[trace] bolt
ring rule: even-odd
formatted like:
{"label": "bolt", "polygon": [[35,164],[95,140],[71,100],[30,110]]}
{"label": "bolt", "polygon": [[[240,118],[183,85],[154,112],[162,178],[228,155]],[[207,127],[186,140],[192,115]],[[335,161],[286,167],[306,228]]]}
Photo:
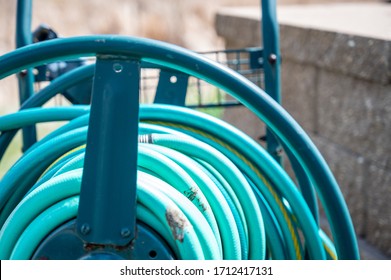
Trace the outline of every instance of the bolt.
{"label": "bolt", "polygon": [[113,69],[115,73],[119,73],[122,72],[123,68],[123,66],[119,63],[114,63],[113,65]]}
{"label": "bolt", "polygon": [[273,54],[270,54],[268,59],[270,63],[271,64],[275,64],[277,60],[277,55],[272,53]]}
{"label": "bolt", "polygon": [[80,229],[80,231],[83,235],[87,235],[90,231],[91,230],[89,225],[85,223],[85,224],[82,225]]}
{"label": "bolt", "polygon": [[177,77],[174,75],[170,77],[170,83],[175,84],[177,81]]}
{"label": "bolt", "polygon": [[22,77],[25,77],[27,74],[27,70],[23,69],[25,70],[21,70],[20,72],[20,76]]}
{"label": "bolt", "polygon": [[130,229],[126,228],[123,228],[121,231],[121,237],[126,238],[130,236],[131,234],[131,233]]}

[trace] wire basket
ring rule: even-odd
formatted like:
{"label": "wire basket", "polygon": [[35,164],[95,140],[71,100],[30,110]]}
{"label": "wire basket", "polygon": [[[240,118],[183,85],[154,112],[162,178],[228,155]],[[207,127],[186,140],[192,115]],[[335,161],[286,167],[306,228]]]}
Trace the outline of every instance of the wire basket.
{"label": "wire basket", "polygon": [[[142,70],[141,90],[140,101],[143,103],[165,103],[178,105],[182,105],[193,108],[206,108],[236,106],[241,105],[239,101],[235,100],[222,90],[213,86],[207,82],[182,73],[172,71],[168,69],[155,69],[152,67],[147,67]],[[258,86],[264,88],[263,57],[263,53],[262,48],[245,48],[247,49],[222,50],[205,52],[199,53],[213,60],[234,70],[248,79]]]}

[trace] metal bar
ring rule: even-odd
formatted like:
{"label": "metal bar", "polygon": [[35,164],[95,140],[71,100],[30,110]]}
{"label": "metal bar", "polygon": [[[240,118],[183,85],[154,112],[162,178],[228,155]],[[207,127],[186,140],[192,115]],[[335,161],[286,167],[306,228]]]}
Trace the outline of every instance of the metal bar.
{"label": "metal bar", "polygon": [[[281,93],[280,68],[281,58],[279,46],[279,32],[276,14],[276,4],[274,0],[269,1],[262,1],[262,26],[263,38],[267,38],[264,42],[263,59],[265,83],[265,91],[275,100],[279,103],[281,103]],[[301,189],[305,189],[304,194],[312,193],[304,197],[312,212],[315,220],[319,222],[318,213],[318,208],[317,201],[314,200],[315,194],[310,180],[306,174],[305,171],[293,154],[289,149],[284,149],[295,173]],[[282,165],[282,159],[281,155],[282,147],[278,139],[268,127],[266,131],[267,151]]]}
{"label": "metal bar", "polygon": [[[16,47],[19,48],[27,45],[32,44],[31,22],[32,6],[32,0],[18,0],[17,4],[16,37]],[[34,94],[34,89],[33,85],[34,81],[34,76],[31,67],[17,74],[19,90],[19,101],[21,105],[29,98]],[[22,133],[23,145],[22,150],[24,151],[28,149],[31,145],[35,143],[37,138],[35,126],[30,126],[23,128]]]}
{"label": "metal bar", "polygon": [[86,151],[77,222],[77,230],[83,240],[87,243],[104,245],[123,246],[129,243],[135,236],[136,210],[137,155],[138,131],[139,93],[140,64],[138,60],[121,59],[121,57],[99,56],[96,64],[90,117]]}
{"label": "metal bar", "polygon": [[[263,49],[263,60],[265,83],[265,90],[273,99],[279,103],[281,103],[280,76],[280,61],[279,38],[279,31],[276,14],[276,0],[264,1],[261,1],[262,13],[262,34],[264,51]],[[280,153],[281,147],[277,138],[268,127],[266,130],[267,150],[280,164],[282,161]]]}

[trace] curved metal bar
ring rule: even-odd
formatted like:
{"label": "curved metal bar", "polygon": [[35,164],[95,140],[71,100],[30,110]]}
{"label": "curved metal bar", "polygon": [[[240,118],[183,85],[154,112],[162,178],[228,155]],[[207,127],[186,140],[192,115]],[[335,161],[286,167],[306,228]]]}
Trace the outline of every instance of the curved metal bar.
{"label": "curved metal bar", "polygon": [[[46,87],[36,94],[32,96],[23,103],[20,109],[21,110],[34,107],[38,107],[43,105],[58,93],[64,91],[69,88],[76,84],[81,83],[93,77],[95,65],[91,63],[91,65],[82,66],[59,77],[52,82]],[[17,130],[4,131],[0,136],[0,160],[1,160],[9,144],[17,133]]]}
{"label": "curved metal bar", "polygon": [[270,127],[273,131],[291,150],[313,182],[319,193],[329,219],[339,258],[344,259],[359,259],[359,254],[353,226],[345,201],[334,177],[320,153],[305,132],[291,116],[275,101],[261,89],[237,73],[195,53],[179,47],[149,39],[107,35],[103,36],[86,36],[52,40],[24,47],[7,54],[0,58],[0,78],[5,77],[18,71],[35,65],[60,59],[67,59],[81,56],[110,55],[131,57],[137,59],[162,65],[181,71],[207,81],[225,90],[251,110]]}
{"label": "curved metal bar", "polygon": [[[32,44],[31,22],[32,14],[32,0],[17,0],[16,33],[16,47],[19,48],[27,45]],[[34,81],[34,77],[32,69],[26,69],[26,71],[17,74],[18,81],[19,93],[19,99],[20,105],[34,94],[34,89],[33,85]],[[29,126],[23,128],[22,138],[23,140],[23,151],[27,150],[30,146],[36,142],[37,135],[35,126]]]}

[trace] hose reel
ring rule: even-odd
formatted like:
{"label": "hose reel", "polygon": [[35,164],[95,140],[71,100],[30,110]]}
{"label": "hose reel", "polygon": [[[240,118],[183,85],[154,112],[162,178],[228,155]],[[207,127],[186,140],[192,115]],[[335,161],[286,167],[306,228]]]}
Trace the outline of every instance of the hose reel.
{"label": "hose reel", "polygon": [[[33,145],[7,173],[0,183],[1,258],[113,258],[242,259],[299,259],[307,256],[313,259],[337,258],[342,259],[358,259],[358,252],[354,232],[346,205],[335,180],[320,154],[301,128],[286,112],[263,91],[233,71],[181,48],[152,40],[117,36],[88,36],[48,41],[21,48],[2,57],[0,61],[1,78],[23,69],[57,60],[88,56],[96,56],[96,65],[73,71],[94,71],[94,81],[91,107],[75,106],[68,108],[28,108],[42,105],[72,75],[65,76],[27,101],[20,112],[0,118],[0,148],[5,149],[15,130],[35,123],[59,120],[71,121]],[[205,80],[225,90],[260,117],[281,141],[284,147],[300,164],[324,206],[332,231],[333,244],[320,229],[307,198],[313,196],[313,189],[298,189],[286,173],[261,146],[236,129],[220,120],[189,109],[166,105],[138,105],[139,71],[143,62],[171,68]],[[66,255],[51,255],[52,251],[59,252],[62,247]],[[75,248],[74,253],[69,253],[67,247]],[[64,245],[54,251],[54,244]]]}

